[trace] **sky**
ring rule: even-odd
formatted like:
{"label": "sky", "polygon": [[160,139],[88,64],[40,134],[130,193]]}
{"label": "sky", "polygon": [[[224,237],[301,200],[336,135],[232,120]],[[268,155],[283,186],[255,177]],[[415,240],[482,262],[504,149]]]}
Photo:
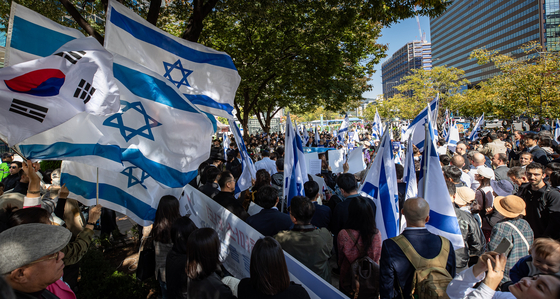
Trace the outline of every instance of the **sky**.
{"label": "sky", "polygon": [[[402,21],[389,27],[384,28],[381,33],[382,35],[377,42],[381,44],[388,44],[387,57],[382,59],[381,59],[379,64],[374,67],[376,71],[372,77],[372,79],[369,83],[373,85],[373,90],[363,93],[363,97],[368,98],[376,98],[376,96],[382,94],[382,81],[381,66],[383,62],[391,57],[394,52],[395,52],[407,43],[416,40],[420,40],[419,32],[416,18],[409,18]],[[419,17],[421,27],[423,34],[425,31],[427,40],[431,42],[430,33],[429,17]]]}

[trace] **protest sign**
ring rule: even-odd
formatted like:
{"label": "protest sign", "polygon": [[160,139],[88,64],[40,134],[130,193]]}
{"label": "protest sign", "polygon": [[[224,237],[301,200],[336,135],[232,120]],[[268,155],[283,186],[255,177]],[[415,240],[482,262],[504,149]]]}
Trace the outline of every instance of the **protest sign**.
{"label": "protest sign", "polygon": [[[190,214],[191,220],[199,227],[209,227],[215,229],[220,238],[222,246],[220,255],[224,265],[228,271],[238,278],[250,277],[250,261],[251,251],[258,239],[264,236],[220,205],[190,185],[187,185],[184,189],[184,193],[180,200],[180,211],[182,215]],[[307,291],[311,299],[320,298],[348,298],[337,289],[301,264],[301,263],[284,251],[287,265],[291,280],[303,286]]]}
{"label": "protest sign", "polygon": [[347,172],[354,174],[363,170],[366,169],[366,165],[363,158],[363,147],[359,147],[351,151],[348,155],[348,159],[349,171]]}
{"label": "protest sign", "polygon": [[328,154],[328,160],[329,166],[330,166],[333,173],[336,173],[343,172],[343,165],[345,161],[344,152],[343,150],[331,150],[327,152]]}

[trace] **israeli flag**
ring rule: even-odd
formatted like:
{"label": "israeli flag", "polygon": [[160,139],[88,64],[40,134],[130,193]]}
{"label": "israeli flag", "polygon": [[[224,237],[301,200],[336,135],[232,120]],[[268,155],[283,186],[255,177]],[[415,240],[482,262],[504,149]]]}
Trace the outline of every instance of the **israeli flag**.
{"label": "israeli flag", "polygon": [[[406,191],[405,200],[409,198],[416,197],[418,196],[418,187],[417,183],[415,167],[414,158],[413,143],[409,140],[407,144],[406,156],[405,158],[403,178],[402,180],[406,183]],[[412,138],[412,135],[409,137]]]}
{"label": "israeli flag", "polygon": [[242,192],[248,189],[252,186],[252,179],[256,179],[256,170],[252,160],[249,155],[240,131],[234,120],[230,117],[227,122],[230,124],[230,128],[233,134],[239,150],[242,161],[241,160],[242,168],[242,173],[236,182],[234,194],[237,196]]}
{"label": "israeli flag", "polygon": [[478,119],[476,124],[471,133],[468,137],[469,140],[474,141],[478,139],[479,137],[478,133],[480,129],[481,130],[484,119],[484,112],[481,117]]}
{"label": "israeli flag", "polygon": [[287,196],[287,200],[288,206],[290,206],[291,200],[294,196],[305,196],[304,189],[304,183],[308,181],[308,176],[301,138],[292,125],[289,114],[288,113],[286,123],[285,147],[284,170],[284,195]]}
{"label": "israeli flag", "polygon": [[402,159],[403,153],[402,149],[400,147],[397,151],[397,152],[394,159],[394,163],[396,164],[403,165]]}
{"label": "israeli flag", "polygon": [[378,111],[376,108],[376,113],[374,119],[374,121],[372,125],[372,135],[374,135],[378,138],[382,138],[380,137],[383,136],[383,125],[379,113],[378,115]]}
{"label": "israeli flag", "polygon": [[418,185],[419,190],[418,195],[425,199],[428,203],[430,207],[429,222],[425,225],[429,231],[435,234],[440,235],[448,239],[452,243],[455,250],[464,247],[464,243],[453,205],[448,192],[439,159],[434,142],[435,137],[431,117],[428,113],[428,129],[424,128],[425,136],[425,148],[422,158],[422,163]]}
{"label": "israeli flag", "polygon": [[360,194],[373,200],[377,208],[375,218],[377,227],[381,233],[382,240],[394,237],[400,234],[399,219],[398,190],[397,184],[396,171],[393,156],[392,144],[387,131],[383,136],[376,156],[367,174],[363,184],[359,192]]}
{"label": "israeli flag", "polygon": [[303,141],[305,146],[307,146],[308,143],[310,138],[306,127],[307,126],[303,125]]}
{"label": "israeli flag", "polygon": [[59,160],[71,160],[119,172],[126,168],[123,162],[127,162],[143,170],[155,180],[165,186],[173,188],[183,187],[196,176],[198,165],[208,159],[210,152],[212,135],[215,129],[208,116],[193,105],[165,78],[123,57],[115,55],[113,66],[113,72],[120,94],[121,112],[106,116],[99,116],[86,113],[80,113],[64,123],[51,129],[27,139],[18,145],[19,149],[24,156],[30,159]]}
{"label": "israeli flag", "polygon": [[560,123],[558,119],[558,117],[555,122],[554,141],[558,141],[558,137],[560,137]]}
{"label": "israeli flag", "polygon": [[354,131],[353,140],[354,142],[358,143],[360,142],[358,130],[356,128],[356,131]]}
{"label": "israeli flag", "polygon": [[347,114],[346,114],[344,119],[336,135],[337,135],[337,139],[339,144],[344,142],[344,134],[348,132],[349,123],[349,119]]}
{"label": "israeli flag", "polygon": [[315,128],[315,142],[317,146],[319,145],[320,137],[317,126]]}
{"label": "israeli flag", "polygon": [[[428,108],[422,110],[410,124],[407,129],[403,138],[404,140],[408,140],[410,135],[412,135],[412,141],[414,145],[419,149],[417,150],[423,151],[424,147],[424,142],[425,138],[424,133],[424,125],[427,121]],[[439,103],[439,93],[434,100],[429,104],[430,110],[432,113],[431,118],[436,119],[438,103]]]}
{"label": "israeli flag", "polygon": [[5,66],[11,66],[23,62],[49,56],[53,54],[58,49],[71,40],[86,37],[78,30],[63,26],[43,16],[42,15],[12,1],[7,36],[5,58]]}
{"label": "israeli flag", "polygon": [[124,162],[124,169],[120,172],[111,171],[80,163],[67,161],[63,161],[61,171],[61,184],[65,184],[70,193],[69,197],[74,199],[87,206],[92,206],[96,204],[97,192],[97,182],[99,182],[99,202],[102,206],[124,214],[128,216],[137,223],[143,226],[149,225],[153,223],[158,205],[161,197],[168,195],[174,196],[179,199],[183,190],[182,188],[164,188],[145,171],[128,162]]}
{"label": "israeli flag", "polygon": [[[224,156],[226,159],[226,161],[228,156],[227,153],[228,152],[230,143],[229,136],[226,132],[224,135],[223,133],[223,144],[222,144],[224,152]],[[231,129],[231,124],[230,127]]]}
{"label": "israeli flag", "polygon": [[154,26],[128,8],[114,0],[110,0],[107,12],[107,17],[105,31],[105,47],[109,50],[132,60],[163,76],[175,85],[191,103],[195,105],[201,110],[214,115],[225,117],[232,116],[234,97],[240,82],[240,77],[231,57],[227,54],[174,36]]}
{"label": "israeli flag", "polygon": [[449,133],[446,141],[448,145],[448,149],[454,152],[455,152],[457,145],[460,140],[460,138],[458,128],[456,124],[452,124],[449,129]]}

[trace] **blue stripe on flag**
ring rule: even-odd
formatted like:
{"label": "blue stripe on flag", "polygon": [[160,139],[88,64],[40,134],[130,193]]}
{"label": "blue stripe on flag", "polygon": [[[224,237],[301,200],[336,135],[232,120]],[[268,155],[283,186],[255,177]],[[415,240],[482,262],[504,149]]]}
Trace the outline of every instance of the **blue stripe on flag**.
{"label": "blue stripe on flag", "polygon": [[18,145],[23,155],[29,159],[56,159],[62,156],[63,157],[94,156],[99,156],[116,162],[121,164],[121,150],[119,146],[113,145],[87,144],[75,144],[63,142],[59,142],[47,145],[36,144],[24,145]]}
{"label": "blue stripe on flag", "polygon": [[381,207],[383,217],[383,221],[385,224],[385,230],[388,238],[394,237],[398,235],[397,228],[398,227],[392,207],[396,201],[398,205],[398,198],[394,199],[390,197],[390,192],[386,176],[385,167],[385,163],[383,159],[381,161],[381,166],[379,181],[379,185],[380,189],[379,194],[379,200]]}
{"label": "blue stripe on flag", "polygon": [[[99,198],[112,202],[129,210],[143,220],[154,221],[156,212],[156,210],[149,205],[125,192],[124,190],[108,184],[100,183],[99,186]],[[94,182],[85,181],[76,176],[65,173],[61,173],[61,184],[66,184],[67,188],[71,190],[74,193],[88,199],[92,199],[96,198],[96,183]]]}
{"label": "blue stripe on flag", "polygon": [[285,260],[290,273],[294,274],[301,283],[306,286],[314,293],[320,298],[328,298],[335,299],[339,298],[341,299],[348,297],[341,295],[331,287],[324,287],[324,281],[312,274],[312,272],[307,268],[302,266],[296,262],[295,262],[293,257],[286,257]]}
{"label": "blue stripe on flag", "polygon": [[75,37],[66,35],[61,33],[38,25],[16,16],[14,17],[12,37],[10,46],[20,51],[43,57],[51,55],[59,48],[66,43],[76,38]]}
{"label": "blue stripe on flag", "polygon": [[361,190],[363,192],[367,194],[373,198],[377,198],[378,190],[378,188],[374,185],[369,182],[365,182]]}
{"label": "blue stripe on flag", "polygon": [[136,96],[178,109],[194,113],[199,113],[199,111],[182,98],[175,90],[163,81],[151,76],[133,69],[114,63],[113,66],[114,77],[119,81]]}
{"label": "blue stripe on flag", "polygon": [[173,168],[156,162],[145,157],[140,150],[133,148],[129,148],[127,149],[123,149],[122,156],[123,161],[127,161],[142,169],[147,173],[155,180],[171,188],[181,188],[188,184],[191,180],[197,176],[198,172],[197,170],[185,173]]}
{"label": "blue stripe on flag", "polygon": [[111,17],[110,22],[119,27],[133,36],[137,39],[153,45],[189,61],[197,63],[202,63],[237,70],[230,56],[226,54],[209,53],[196,50],[184,45],[161,33],[155,30],[145,26],[131,19],[120,13],[113,8],[111,12]]}
{"label": "blue stripe on flag", "polygon": [[431,209],[429,214],[430,218],[428,224],[442,231],[452,234],[457,234],[458,230],[460,233],[457,217],[453,216],[444,215],[436,212]]}
{"label": "blue stripe on flag", "polygon": [[184,95],[192,104],[197,105],[209,107],[226,111],[228,114],[232,115],[232,112],[234,108],[230,105],[226,103],[220,103],[205,95],[200,95],[184,94]]}

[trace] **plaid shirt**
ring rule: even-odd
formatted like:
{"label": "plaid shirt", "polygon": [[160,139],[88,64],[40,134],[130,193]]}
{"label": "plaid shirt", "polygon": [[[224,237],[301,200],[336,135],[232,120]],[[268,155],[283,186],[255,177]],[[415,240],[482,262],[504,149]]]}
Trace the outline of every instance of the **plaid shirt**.
{"label": "plaid shirt", "polygon": [[500,222],[495,225],[492,230],[490,241],[487,246],[488,251],[493,251],[499,245],[503,238],[508,239],[513,245],[507,256],[507,260],[504,275],[502,282],[509,281],[509,271],[517,262],[520,259],[528,254],[529,249],[517,231],[505,222],[509,222],[519,229],[527,241],[530,247],[532,245],[534,237],[533,232],[528,222],[522,219],[512,219]]}

